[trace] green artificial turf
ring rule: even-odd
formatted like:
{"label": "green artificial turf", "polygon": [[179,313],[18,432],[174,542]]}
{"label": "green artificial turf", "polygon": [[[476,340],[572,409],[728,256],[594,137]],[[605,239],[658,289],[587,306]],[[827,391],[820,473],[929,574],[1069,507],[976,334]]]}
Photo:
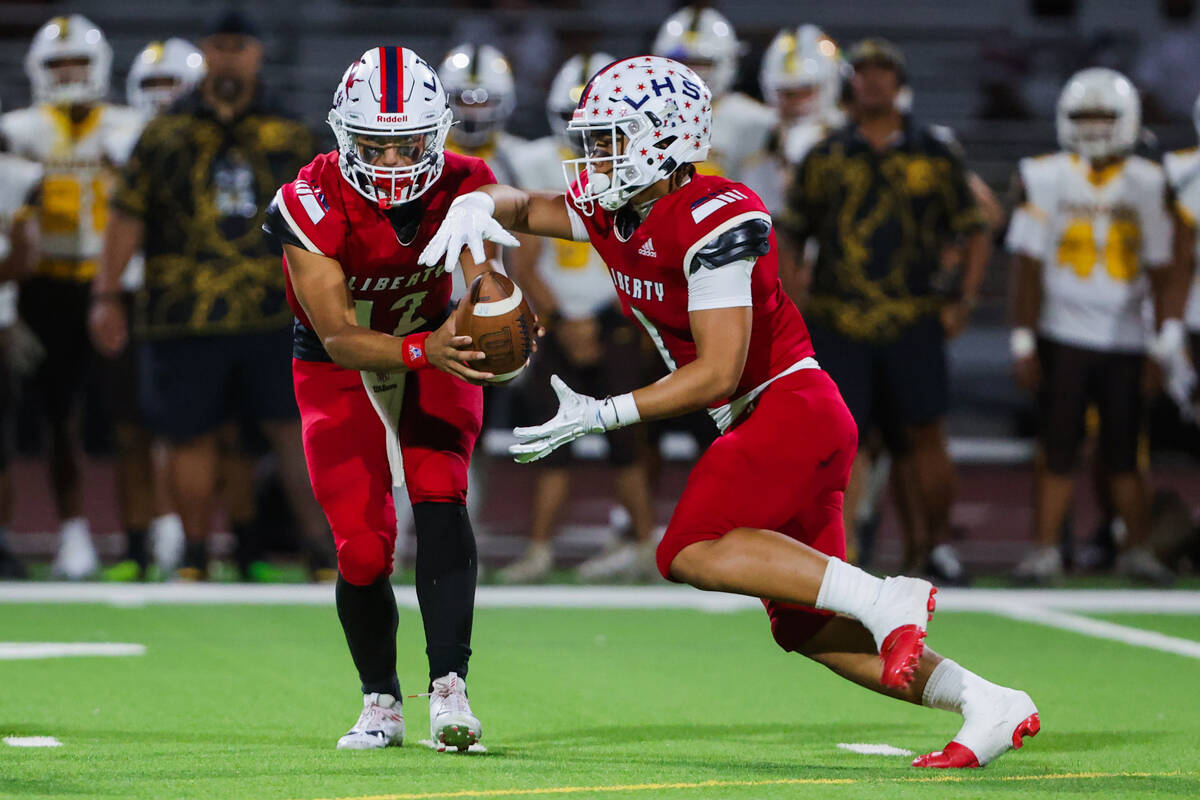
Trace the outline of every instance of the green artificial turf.
{"label": "green artificial turf", "polygon": [[[408,744],[378,752],[338,752],[333,744],[357,717],[361,698],[333,607],[0,605],[0,641],[114,641],[146,644],[145,656],[0,661],[0,736],[56,736],[64,746],[53,749],[0,748],[0,796],[28,798],[254,798],[258,800],[380,796],[399,798],[468,797],[661,798],[688,800],[761,798],[1200,797],[1200,692],[1196,660],[982,614],[941,613],[934,620],[930,644],[989,678],[1028,690],[1040,707],[1043,733],[986,769],[950,774],[911,769],[907,758],[859,755],[836,748],[839,742],[884,743],[918,752],[938,749],[957,731],[958,717],[872,695],[773,645],[764,614],[744,612],[483,609],[476,616],[470,692],[490,752],[478,755],[437,754],[416,742],[429,736],[426,700],[406,700]],[[406,693],[425,691],[423,636],[416,612],[401,610],[400,677]],[[1173,632],[1169,618],[1119,616],[1115,621]],[[1195,637],[1196,618],[1185,618],[1189,627],[1176,635]]]}

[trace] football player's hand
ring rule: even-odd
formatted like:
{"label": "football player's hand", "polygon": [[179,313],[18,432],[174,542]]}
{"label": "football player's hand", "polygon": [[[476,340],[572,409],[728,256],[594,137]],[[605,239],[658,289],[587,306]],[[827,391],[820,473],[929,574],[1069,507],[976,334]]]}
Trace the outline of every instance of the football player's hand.
{"label": "football player's hand", "polygon": [[124,305],[116,295],[93,298],[89,312],[88,325],[92,341],[97,351],[106,358],[113,358],[123,351],[128,341],[128,327]]}
{"label": "football player's hand", "polygon": [[476,264],[483,263],[486,259],[483,242],[487,240],[504,246],[520,247],[519,241],[502,227],[492,216],[496,206],[491,197],[485,193],[476,191],[457,197],[452,203],[436,233],[420,255],[418,261],[421,265],[434,266],[444,258],[444,268],[447,273],[452,272],[457,264],[461,251],[466,246]]}
{"label": "football player's hand", "polygon": [[559,400],[559,409],[554,417],[543,425],[515,428],[513,432],[519,442],[509,447],[509,452],[518,463],[526,463],[544,458],[556,449],[590,433],[598,433],[607,430],[600,416],[602,401],[573,391],[556,375],[552,375],[551,385]]}
{"label": "football player's hand", "polygon": [[1041,381],[1041,373],[1040,364],[1035,354],[1014,360],[1014,373],[1017,381],[1020,386],[1030,391],[1037,391]]}
{"label": "football player's hand", "polygon": [[474,370],[467,363],[485,358],[485,353],[476,350],[470,337],[456,335],[455,322],[455,315],[451,314],[443,325],[429,335],[425,342],[427,360],[434,367],[476,385],[483,385],[494,377],[493,373]]}

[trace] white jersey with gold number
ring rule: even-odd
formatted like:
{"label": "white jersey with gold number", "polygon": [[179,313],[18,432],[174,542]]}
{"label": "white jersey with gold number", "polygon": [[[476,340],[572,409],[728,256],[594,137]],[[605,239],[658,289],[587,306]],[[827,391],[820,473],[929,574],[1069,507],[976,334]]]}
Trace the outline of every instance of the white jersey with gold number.
{"label": "white jersey with gold number", "polygon": [[[538,272],[557,301],[559,314],[568,319],[592,316],[617,298],[607,267],[589,242],[543,239],[541,252],[537,266]],[[563,147],[560,138],[550,136],[527,143],[516,161],[517,184],[520,188],[532,191],[564,191],[565,185],[562,161],[577,155]]]}
{"label": "white jersey with gold number", "polygon": [[[448,151],[481,159],[485,161],[495,176],[498,184],[517,185],[514,165],[523,146],[527,145],[528,141],[501,131],[483,146],[476,149],[468,150],[457,147],[448,140],[445,147]],[[452,300],[457,300],[466,294],[465,279],[462,270],[458,269],[452,275],[454,286],[452,293]]]}
{"label": "white jersey with gold number", "polygon": [[697,165],[697,170],[704,174],[715,174],[737,181],[743,181],[743,170],[750,157],[765,149],[772,133],[778,124],[778,118],[775,110],[741,93],[729,93],[715,100],[713,104],[713,124],[710,155],[706,161]]}
{"label": "white jersey with gold number", "polygon": [[143,116],[132,108],[99,103],[78,123],[72,121],[66,109],[43,104],[9,112],[0,116],[0,131],[14,153],[41,164],[45,170],[38,209],[42,258],[38,268],[39,274],[70,280],[88,281],[94,276],[108,217],[108,199],[116,168],[128,158],[144,124]]}
{"label": "white jersey with gold number", "polygon": [[1172,222],[1166,200],[1166,177],[1159,164],[1134,155],[1102,170],[1095,170],[1073,154],[1062,152],[1020,161],[1020,175],[1025,191],[1025,203],[1014,212],[1007,239],[1009,250],[1042,261],[1043,298],[1038,328],[1043,336],[1061,343],[1101,351],[1140,352],[1147,346],[1147,333],[1142,308],[1149,291],[1146,270],[1168,266],[1172,257]]}
{"label": "white jersey with gold number", "polygon": [[[1168,153],[1164,157],[1164,167],[1171,186],[1175,192],[1177,207],[1184,219],[1195,229],[1200,218],[1200,149],[1191,148]],[[1194,273],[1185,314],[1185,323],[1189,330],[1200,333],[1200,230],[1196,231]]]}
{"label": "white jersey with gold number", "polygon": [[[0,153],[0,238],[0,262],[6,261],[11,252],[10,232],[13,224],[18,215],[27,209],[29,201],[42,177],[42,168],[39,164],[13,155]],[[17,288],[14,281],[0,282],[0,330],[6,329],[15,323],[17,314],[16,305]]]}
{"label": "white jersey with gold number", "polygon": [[811,149],[826,138],[833,128],[819,121],[806,121],[777,132],[769,146],[749,156],[744,163],[741,172],[741,181],[755,191],[772,215],[782,211],[787,191],[795,168],[804,158]]}

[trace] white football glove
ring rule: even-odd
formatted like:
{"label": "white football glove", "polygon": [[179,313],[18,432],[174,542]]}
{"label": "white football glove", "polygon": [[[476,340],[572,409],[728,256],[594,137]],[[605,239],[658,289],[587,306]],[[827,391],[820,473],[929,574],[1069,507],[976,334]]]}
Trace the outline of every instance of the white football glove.
{"label": "white football glove", "polygon": [[552,419],[539,426],[515,428],[513,432],[519,442],[509,447],[509,452],[518,463],[526,463],[544,458],[556,449],[590,433],[600,433],[640,421],[640,415],[631,393],[601,400],[575,392],[558,375],[552,375],[550,383],[559,400],[559,410]]}
{"label": "white football glove", "polygon": [[1193,404],[1192,396],[1196,389],[1197,383],[1196,372],[1187,354],[1185,330],[1181,320],[1172,318],[1164,321],[1158,334],[1150,344],[1149,354],[1161,367],[1164,373],[1166,394],[1178,405],[1182,419],[1194,422],[1196,410]]}
{"label": "white football glove", "polygon": [[476,264],[485,262],[484,239],[505,246],[520,247],[519,241],[502,227],[492,216],[495,210],[494,200],[486,193],[475,191],[455,198],[438,230],[419,256],[419,265],[434,266],[444,257],[444,268],[447,273],[453,272],[458,262],[459,255],[464,247],[468,248]]}

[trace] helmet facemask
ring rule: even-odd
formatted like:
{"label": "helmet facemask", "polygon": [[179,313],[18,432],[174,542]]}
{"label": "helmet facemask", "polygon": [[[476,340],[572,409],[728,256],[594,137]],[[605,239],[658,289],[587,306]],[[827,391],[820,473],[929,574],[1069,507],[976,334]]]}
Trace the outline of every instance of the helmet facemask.
{"label": "helmet facemask", "polygon": [[[451,112],[448,108],[436,123],[424,127],[394,131],[376,130],[350,125],[335,109],[330,112],[329,121],[338,143],[342,171],[359,192],[378,203],[385,210],[414,200],[431,188],[441,175],[444,165],[444,144],[451,120]],[[389,160],[400,162],[392,164],[377,163]]]}
{"label": "helmet facemask", "polygon": [[41,65],[45,71],[46,83],[43,96],[46,101],[57,104],[67,104],[93,101],[98,99],[93,73],[93,59],[88,55],[56,55],[44,60]]}
{"label": "helmet facemask", "polygon": [[1116,140],[1118,113],[1109,109],[1082,109],[1068,114],[1071,131],[1069,135],[1072,150],[1082,157],[1090,161],[1102,160],[1120,154],[1121,148]]}
{"label": "helmet facemask", "polygon": [[587,215],[593,213],[596,202],[607,211],[616,211],[642,190],[673,172],[678,163],[667,151],[675,140],[675,136],[661,137],[653,144],[647,141],[653,126],[645,116],[640,114],[611,121],[586,121],[578,113],[566,131],[575,141],[571,148],[584,155],[562,161],[570,200]]}
{"label": "helmet facemask", "polygon": [[456,123],[451,130],[451,137],[455,144],[471,150],[484,146],[496,132],[502,129],[511,112],[511,103],[502,98],[489,95],[487,89],[481,86],[462,89],[452,94],[449,99]]}

